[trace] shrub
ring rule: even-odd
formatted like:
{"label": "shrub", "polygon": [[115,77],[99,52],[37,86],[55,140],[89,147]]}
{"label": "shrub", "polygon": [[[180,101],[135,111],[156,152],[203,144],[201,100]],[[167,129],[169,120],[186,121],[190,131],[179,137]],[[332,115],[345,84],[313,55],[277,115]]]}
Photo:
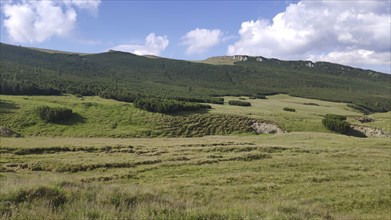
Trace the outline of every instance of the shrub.
{"label": "shrub", "polygon": [[320,106],[320,105],[316,103],[310,103],[312,102],[308,103],[303,103],[303,105],[307,105],[316,106]]}
{"label": "shrub", "polygon": [[249,102],[242,101],[236,100],[232,100],[228,102],[229,105],[244,106],[251,106],[251,103]]}
{"label": "shrub", "polygon": [[293,108],[286,107],[282,109],[285,111],[295,112],[296,110]]}
{"label": "shrub", "polygon": [[342,115],[331,114],[327,114],[323,117],[330,119],[340,120],[343,121],[347,119],[347,117]]}
{"label": "shrub", "polygon": [[135,107],[145,110],[153,112],[168,113],[173,113],[181,111],[194,111],[202,109],[211,109],[210,105],[201,104],[197,103],[192,103],[174,100],[167,99],[153,98],[137,98],[134,102]]}
{"label": "shrub", "polygon": [[72,110],[70,109],[64,108],[60,108],[58,107],[54,108],[46,106],[42,106],[36,109],[38,113],[40,118],[45,121],[48,122],[54,123],[62,121],[68,119],[72,116]]}
{"label": "shrub", "polygon": [[350,124],[347,122],[346,121],[346,116],[330,114],[326,114],[322,121],[322,122],[325,127],[332,131],[343,134],[347,132],[350,128]]}

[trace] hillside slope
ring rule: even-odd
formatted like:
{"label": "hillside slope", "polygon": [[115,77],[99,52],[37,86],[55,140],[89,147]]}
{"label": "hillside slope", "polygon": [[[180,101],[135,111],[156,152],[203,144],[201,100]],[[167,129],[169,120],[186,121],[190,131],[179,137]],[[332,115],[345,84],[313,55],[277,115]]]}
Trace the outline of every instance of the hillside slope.
{"label": "hillside slope", "polygon": [[[263,122],[275,124],[286,132],[322,132],[331,133],[322,124],[322,119],[325,114],[335,113],[348,116],[348,120],[353,124],[361,124],[356,119],[364,115],[350,108],[346,104],[293,97],[286,95],[278,95],[270,96],[266,99],[246,100],[252,103],[251,107],[232,106],[226,103],[222,105],[212,104],[213,110],[188,113],[169,114],[153,113],[135,108],[132,104],[94,97],[77,97],[69,95],[57,96],[10,96],[0,95],[0,124],[24,136],[52,136],[75,137],[155,137],[159,136],[166,137],[191,137],[213,135],[246,134],[255,134],[252,125],[257,122]],[[36,110],[39,106],[65,107],[73,110],[73,115],[69,120],[57,123],[47,123],[40,118]],[[364,125],[380,128],[391,133],[389,112],[387,113],[378,113],[370,116],[375,121]],[[282,111],[284,107],[294,107],[297,112],[290,112]],[[225,97],[226,101],[238,99],[237,97]],[[305,105],[309,102],[313,105]]]}
{"label": "hillside slope", "polygon": [[93,95],[127,101],[132,101],[139,96],[154,96],[172,98],[202,98],[219,95],[240,95],[286,93],[297,96],[327,100],[349,102],[363,106],[374,111],[387,111],[391,109],[390,84],[390,75],[382,73],[323,62],[312,63],[308,61],[283,61],[279,60],[256,57],[238,56],[233,65],[215,65],[162,58],[157,57],[153,59],[128,53],[111,51],[105,53],[84,55],[64,53],[50,53],[32,49],[4,44],[0,44],[1,86],[1,94],[55,94],[66,93],[88,95]]}

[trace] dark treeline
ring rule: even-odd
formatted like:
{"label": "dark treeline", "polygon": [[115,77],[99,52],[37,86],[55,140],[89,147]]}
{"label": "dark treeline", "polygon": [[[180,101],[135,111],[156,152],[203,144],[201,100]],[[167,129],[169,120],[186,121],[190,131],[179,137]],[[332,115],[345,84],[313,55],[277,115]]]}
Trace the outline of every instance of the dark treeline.
{"label": "dark treeline", "polygon": [[189,97],[176,97],[175,100],[189,102],[196,102],[218,104],[224,104],[224,98],[210,97],[197,98]]}
{"label": "dark treeline", "polygon": [[36,85],[33,83],[28,82],[24,81],[16,82],[1,80],[0,87],[1,94],[12,95],[60,95],[61,93],[60,91],[52,88],[40,88]]}
{"label": "dark treeline", "polygon": [[243,106],[251,106],[251,103],[250,102],[235,100],[231,100],[227,103],[230,105]]}
{"label": "dark treeline", "polygon": [[134,102],[134,106],[141,109],[153,112],[166,113],[175,113],[181,111],[195,111],[203,109],[211,109],[211,106],[209,105],[194,103],[185,102],[181,101],[165,99],[157,98],[137,98]]}

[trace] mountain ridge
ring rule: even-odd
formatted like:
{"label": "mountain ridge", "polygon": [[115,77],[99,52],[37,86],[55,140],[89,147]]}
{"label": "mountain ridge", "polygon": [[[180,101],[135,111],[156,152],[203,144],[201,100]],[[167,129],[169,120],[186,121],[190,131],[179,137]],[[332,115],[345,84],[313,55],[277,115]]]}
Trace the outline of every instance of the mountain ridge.
{"label": "mountain ridge", "polygon": [[285,93],[296,96],[334,101],[349,102],[376,111],[387,111],[391,109],[390,92],[390,75],[383,73],[324,62],[296,61],[285,61],[261,57],[241,56],[236,55],[234,65],[212,65],[203,63],[157,57],[151,58],[130,53],[114,51],[95,54],[50,53],[28,48],[15,46],[1,43],[0,47],[1,81],[1,94],[22,94],[26,95],[43,94],[56,94],[65,93],[87,95],[93,95],[125,101],[132,101],[140,96],[156,97],[197,101],[210,101],[214,96],[233,95],[244,95]]}
{"label": "mountain ridge", "polygon": [[[307,62],[312,64],[321,63],[327,63],[335,65],[339,65],[345,67],[352,68],[364,71],[370,71],[376,73],[388,74],[388,73],[377,71],[372,69],[368,69],[356,67],[351,66],[343,64],[319,60],[320,61],[302,60],[288,60],[276,58],[267,58],[261,55],[253,56],[248,55],[244,54],[228,55],[215,56],[207,57],[206,59],[198,60],[189,60],[172,58],[164,57],[159,56],[150,54],[143,55],[139,55],[129,52],[114,50],[110,49],[110,50],[98,53],[90,53],[80,52],[66,51],[58,50],[43,48],[31,47],[19,46],[19,47],[26,48],[40,51],[45,52],[52,54],[69,54],[90,55],[94,55],[107,53],[112,52],[118,52],[131,54],[137,56],[156,59],[166,59],[184,61],[200,63],[199,62],[209,64],[204,61],[218,59],[226,59],[236,61],[245,61],[250,58],[255,59],[260,62],[264,60],[271,60],[283,62]],[[0,42],[0,44],[14,46],[18,47],[17,45],[14,45]]]}

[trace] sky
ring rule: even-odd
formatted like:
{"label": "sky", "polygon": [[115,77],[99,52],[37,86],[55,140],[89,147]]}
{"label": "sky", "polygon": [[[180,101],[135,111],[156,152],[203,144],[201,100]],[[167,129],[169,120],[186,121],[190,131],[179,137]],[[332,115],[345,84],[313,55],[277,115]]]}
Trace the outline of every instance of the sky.
{"label": "sky", "polygon": [[388,73],[391,73],[391,51],[390,40],[391,31],[390,0],[344,1],[309,0],[297,1],[223,1],[219,0],[209,1],[147,1],[122,0],[118,1],[100,0],[1,0],[1,42],[18,45],[84,53],[100,53],[111,49],[143,55],[152,55],[185,60],[201,60],[212,56],[235,55],[260,56],[285,60],[297,60],[326,61]]}

